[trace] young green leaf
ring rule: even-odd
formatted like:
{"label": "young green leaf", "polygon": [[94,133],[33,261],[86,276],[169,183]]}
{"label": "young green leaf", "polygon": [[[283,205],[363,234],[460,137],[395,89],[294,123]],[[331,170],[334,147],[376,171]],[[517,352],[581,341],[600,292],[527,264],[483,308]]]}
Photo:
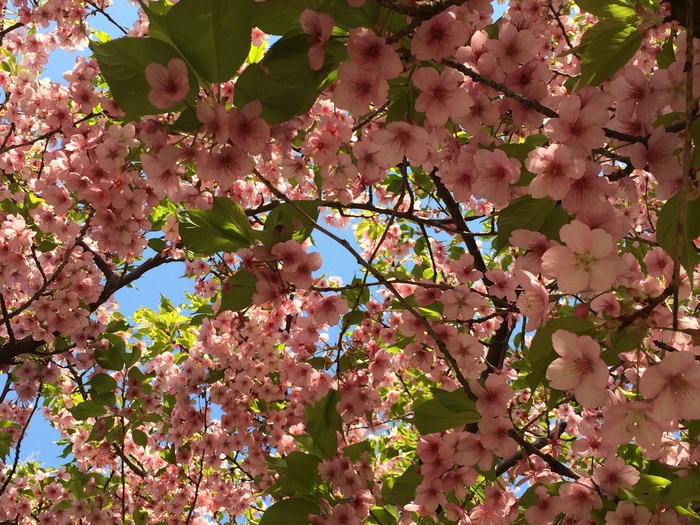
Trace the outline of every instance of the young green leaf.
{"label": "young green leaf", "polygon": [[256,278],[252,273],[246,270],[239,270],[228,279],[226,289],[222,292],[221,305],[217,315],[224,311],[240,311],[251,306],[253,302],[252,298],[256,291]]}
{"label": "young green leaf", "polygon": [[449,392],[434,388],[433,393],[434,397],[414,406],[414,415],[410,420],[422,435],[448,430],[460,426],[478,421],[480,417],[479,413],[476,409],[474,401],[469,398],[464,390],[460,389]]}
{"label": "young green leaf", "polygon": [[276,124],[286,121],[295,116],[306,113],[312,106],[323,89],[334,80],[334,72],[340,62],[345,56],[345,48],[341,41],[333,37],[324,45],[325,61],[323,67],[318,71],[312,70],[309,64],[308,53],[310,45],[308,34],[290,34],[277,41],[268,51],[263,60],[256,64],[249,65],[237,80],[234,92],[234,102],[237,107],[244,107],[248,102],[259,100],[263,106],[262,117],[270,124]]}
{"label": "young green leaf", "polygon": [[226,197],[215,197],[211,210],[202,210],[196,209],[183,212],[178,215],[180,235],[185,248],[195,253],[210,254],[222,251],[232,252],[242,248],[247,248],[253,243],[254,235],[248,219],[240,205]]}
{"label": "young green leaf", "polygon": [[195,71],[205,80],[212,83],[226,82],[232,78],[245,60],[251,47],[251,22],[250,3],[246,0],[181,0],[170,9],[166,17],[168,35],[182,55]]}
{"label": "young green leaf", "polygon": [[310,524],[308,516],[314,514],[319,514],[319,507],[314,503],[306,499],[296,498],[289,498],[275,503],[266,510],[260,520],[259,525],[306,525]]}
{"label": "young green leaf", "polygon": [[338,448],[338,441],[336,432],[342,432],[342,419],[336,408],[340,396],[338,390],[330,390],[327,395],[318,402],[307,407],[305,413],[305,419],[307,430],[317,447],[329,457],[335,455]]}

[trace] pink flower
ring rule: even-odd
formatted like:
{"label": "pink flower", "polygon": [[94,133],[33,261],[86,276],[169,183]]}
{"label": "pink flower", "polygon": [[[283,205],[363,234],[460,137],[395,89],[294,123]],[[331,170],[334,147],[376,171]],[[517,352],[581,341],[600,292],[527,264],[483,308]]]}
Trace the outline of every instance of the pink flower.
{"label": "pink flower", "polygon": [[415,110],[425,112],[430,123],[443,127],[450,117],[458,117],[465,114],[472,102],[471,98],[464,89],[460,87],[463,81],[462,75],[454,69],[445,68],[442,73],[431,67],[424,67],[416,70],[412,77],[413,84],[423,92],[417,98],[415,104]]}
{"label": "pink flower", "polygon": [[579,96],[571,96],[563,100],[559,108],[559,118],[550,119],[545,126],[545,133],[554,140],[564,144],[576,152],[585,152],[603,146],[607,140],[603,128],[609,120],[608,110],[598,104],[591,104],[584,106]]}
{"label": "pink flower", "polygon": [[472,318],[476,309],[482,302],[481,296],[475,293],[472,293],[470,288],[465,285],[459,285],[453,289],[445,291],[442,296],[443,310],[443,315],[449,319],[459,319],[466,320]]}
{"label": "pink flower", "polygon": [[491,54],[498,58],[498,62],[502,70],[506,73],[511,73],[517,70],[520,64],[527,62],[534,56],[535,48],[535,37],[530,29],[523,29],[519,30],[514,24],[507,22],[500,26],[498,40],[489,40],[486,45]]}
{"label": "pink flower", "polygon": [[629,501],[620,501],[615,511],[608,511],[605,516],[605,525],[647,525],[651,520],[651,514],[649,510],[642,506],[635,506],[635,504]]}
{"label": "pink flower", "polygon": [[556,246],[549,249],[542,257],[542,267],[543,271],[556,278],[560,290],[567,293],[576,293],[588,290],[596,292],[601,292],[610,288],[617,276],[616,260],[614,251],[615,247],[611,235],[601,229],[591,230],[587,225],[575,220],[560,229],[560,238],[567,246]]}
{"label": "pink flower", "polygon": [[550,523],[555,519],[557,515],[563,511],[561,507],[561,498],[558,496],[550,496],[545,486],[537,486],[535,492],[539,498],[539,502],[535,505],[528,508],[525,512],[525,520],[531,525],[540,525]]}
{"label": "pink flower", "polygon": [[262,105],[257,99],[248,103],[241,109],[232,108],[229,114],[229,132],[232,142],[237,146],[251,155],[257,155],[262,153],[270,138],[270,128],[266,121],[260,117],[262,110]]}
{"label": "pink flower", "polygon": [[526,327],[527,332],[533,330],[541,324],[546,324],[549,310],[549,294],[547,290],[540,280],[533,274],[525,270],[515,272],[515,278],[517,282],[523,289],[517,299],[516,304],[522,315],[528,317],[528,321]]}
{"label": "pink flower", "polygon": [[229,130],[228,115],[225,106],[221,104],[217,104],[213,106],[203,100],[199,100],[196,105],[196,112],[197,118],[204,126],[204,133],[213,139],[217,144],[225,144],[229,137]]}
{"label": "pink flower", "polygon": [[333,17],[325,13],[320,13],[307,9],[302,12],[300,20],[302,28],[304,32],[311,36],[311,46],[308,52],[309,63],[312,70],[316,71],[320,70],[323,66],[325,58],[325,54],[323,47],[330,38],[332,29],[334,25],[334,21]]}
{"label": "pink flower", "polygon": [[561,509],[568,515],[577,520],[582,520],[590,517],[593,509],[602,509],[602,502],[589,480],[579,480],[573,483],[566,483],[561,486],[559,493],[561,500]]}
{"label": "pink flower", "polygon": [[476,152],[473,159],[478,177],[473,181],[472,190],[475,196],[486,199],[499,206],[505,205],[509,198],[509,185],[518,181],[521,173],[521,164],[519,160],[509,157],[501,150],[490,151],[483,149]]}
{"label": "pink flower", "polygon": [[330,295],[321,299],[315,306],[312,314],[315,321],[320,324],[325,323],[329,325],[335,325],[340,319],[341,315],[348,311],[348,304],[346,300],[338,295]]}
{"label": "pink flower", "polygon": [[651,403],[639,401],[631,401],[614,404],[604,411],[604,423],[601,430],[601,434],[603,441],[613,447],[617,445],[630,442],[633,437],[637,445],[650,457],[658,457],[661,445],[661,440],[664,428],[653,414]]}
{"label": "pink flower", "polygon": [[347,46],[348,57],[366,71],[370,71],[374,74],[380,75],[385,79],[392,79],[398,76],[403,70],[403,64],[398,54],[391,46],[386,43],[384,38],[373,33],[370,29],[364,27],[351,30]]}
{"label": "pink flower", "polygon": [[468,30],[462,22],[457,20],[456,14],[451,11],[444,11],[422,23],[415,32],[411,44],[411,52],[418,60],[440,60],[448,57],[454,53],[457,47],[466,43],[469,34]]}
{"label": "pink flower", "polygon": [[605,458],[605,463],[601,466],[594,468],[592,479],[598,486],[603,494],[614,500],[617,495],[617,491],[619,487],[631,488],[640,480],[640,473],[632,465],[627,465],[624,459],[614,456]]}
{"label": "pink flower", "polygon": [[548,240],[546,236],[541,233],[523,229],[512,230],[509,242],[512,246],[526,250],[528,252],[523,256],[519,257],[516,262],[518,269],[528,271],[533,274],[537,274],[541,273],[541,259],[545,252],[550,248],[557,245],[556,241]]}
{"label": "pink flower", "polygon": [[235,181],[240,179],[249,174],[253,169],[254,165],[249,155],[235,146],[226,145],[220,149],[219,153],[212,156],[208,159],[204,165],[198,167],[198,175],[201,180],[208,181],[215,181],[222,188],[228,189]]}
{"label": "pink flower", "polygon": [[386,129],[380,129],[374,132],[371,139],[382,148],[377,154],[380,161],[387,165],[394,166],[400,163],[406,157],[416,164],[421,164],[427,160],[428,156],[428,143],[431,142],[428,133],[421,127],[404,122],[392,122],[386,125]]}
{"label": "pink flower", "polygon": [[148,95],[149,102],[154,106],[160,109],[167,109],[171,107],[176,103],[184,100],[189,92],[189,88],[188,69],[186,64],[181,58],[171,58],[168,63],[167,67],[155,62],[149,63],[145,70],[145,75],[148,85],[152,88]]}
{"label": "pink flower", "polygon": [[513,389],[509,386],[504,378],[496,374],[489,374],[483,387],[476,381],[471,381],[469,384],[472,391],[478,398],[476,402],[476,408],[483,417],[492,417],[500,415],[506,415],[507,411],[507,406],[513,395]]}
{"label": "pink flower", "polygon": [[484,276],[494,283],[488,287],[489,293],[494,296],[512,302],[516,301],[517,297],[515,291],[517,284],[515,279],[501,270],[497,269],[495,270],[487,271]]}
{"label": "pink flower", "polygon": [[679,140],[677,134],[667,133],[663,126],[658,126],[652,133],[649,138],[646,145],[639,143],[633,144],[630,148],[630,159],[634,167],[638,169],[645,169],[651,172],[658,181],[664,183],[675,183],[680,179],[681,175],[680,163],[678,157],[674,155],[674,152],[679,145]]}
{"label": "pink flower", "polygon": [[675,421],[681,419],[700,419],[700,365],[692,353],[681,351],[667,354],[659,364],[652,366],[646,370],[640,381],[640,393],[649,400],[653,399],[654,413],[658,419],[665,421]]}
{"label": "pink flower", "polygon": [[526,168],[537,176],[530,183],[528,189],[530,194],[535,198],[549,197],[555,200],[561,200],[568,192],[574,179],[580,179],[585,173],[585,161],[581,158],[573,158],[571,152],[566,146],[559,144],[553,144],[546,148],[537,148],[530,153],[525,161]]}
{"label": "pink flower", "polygon": [[588,408],[594,408],[605,402],[607,390],[606,388],[609,375],[607,366],[600,357],[600,345],[589,336],[578,336],[573,333],[558,329],[552,336],[552,343],[555,351],[561,356],[549,365],[546,374],[552,388],[565,391],[572,390],[578,402]]}
{"label": "pink flower", "polygon": [[386,80],[380,77],[377,71],[369,71],[363,68],[359,62],[349,61],[340,65],[338,69],[338,84],[332,95],[332,100],[339,108],[344,109],[358,116],[366,114],[370,109],[371,105],[377,106],[383,104],[387,97],[389,87]]}

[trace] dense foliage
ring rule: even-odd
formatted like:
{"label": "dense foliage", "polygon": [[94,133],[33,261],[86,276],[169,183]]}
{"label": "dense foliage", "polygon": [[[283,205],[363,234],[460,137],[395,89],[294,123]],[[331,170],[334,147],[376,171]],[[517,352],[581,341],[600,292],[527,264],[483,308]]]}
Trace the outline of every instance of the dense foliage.
{"label": "dense foliage", "polygon": [[[0,141],[0,522],[7,524],[166,524],[247,523],[272,525],[587,523],[653,525],[700,523],[700,352],[696,268],[700,260],[700,194],[695,176],[700,157],[693,152],[700,76],[692,37],[679,22],[694,28],[693,1],[660,5],[653,0],[512,0],[498,20],[488,0],[406,2],[391,0],[142,0],[134,27],[120,27],[109,0],[2,0]],[[143,307],[130,319],[119,313],[113,293],[142,279],[157,279],[159,266],[183,260],[195,291],[182,306],[163,300],[158,312]],[[60,469],[18,459],[30,423],[43,416],[61,433],[65,452]],[[78,58],[59,84],[41,76],[55,51],[88,47],[91,54]],[[357,263],[351,282],[321,272],[321,263],[343,259]],[[333,253],[319,253],[313,242],[325,236],[337,243]],[[113,35],[89,29],[95,16],[112,23]],[[343,228],[352,228],[356,242],[347,242]]]}

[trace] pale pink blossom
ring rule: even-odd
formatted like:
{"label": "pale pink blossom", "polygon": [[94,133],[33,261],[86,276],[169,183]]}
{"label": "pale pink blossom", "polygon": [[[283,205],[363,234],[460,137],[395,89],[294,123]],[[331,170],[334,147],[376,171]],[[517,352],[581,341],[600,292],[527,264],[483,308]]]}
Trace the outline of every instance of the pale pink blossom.
{"label": "pale pink blossom", "polygon": [[405,156],[416,164],[421,164],[427,160],[428,156],[428,143],[431,142],[428,133],[421,127],[405,122],[392,122],[386,125],[386,129],[379,129],[372,134],[372,140],[382,148],[377,154],[380,161],[387,165],[395,166],[401,162]]}
{"label": "pale pink blossom", "polygon": [[475,153],[473,160],[477,176],[472,185],[472,190],[475,196],[486,199],[498,206],[503,206],[509,201],[509,185],[518,181],[521,174],[521,162],[514,158],[510,158],[500,149],[492,151],[481,149]]}
{"label": "pale pink blossom", "polygon": [[507,274],[501,270],[497,269],[495,270],[487,271],[484,276],[494,283],[488,286],[488,290],[490,294],[498,298],[505,299],[510,302],[516,301],[517,297],[515,291],[517,287],[517,283],[513,276]]}
{"label": "pale pink blossom", "polygon": [[540,325],[545,325],[549,314],[549,294],[547,290],[540,280],[533,274],[526,270],[515,271],[515,278],[518,284],[523,288],[517,299],[516,304],[521,314],[527,317],[528,321],[525,330],[532,331]]}
{"label": "pale pink blossom", "polygon": [[457,19],[456,13],[449,11],[443,11],[421,24],[414,33],[411,43],[411,52],[418,60],[440,60],[448,57],[454,53],[457,48],[465,43],[468,37],[468,31],[465,25]]}
{"label": "pale pink blossom", "polygon": [[676,183],[681,177],[680,159],[673,153],[679,146],[679,137],[675,134],[666,132],[663,126],[657,126],[649,137],[646,145],[640,142],[635,143],[629,147],[630,160],[636,169],[645,169],[652,173],[659,182],[670,184]]}
{"label": "pale pink blossom", "polygon": [[602,502],[600,497],[596,492],[589,480],[584,479],[569,483],[564,483],[559,490],[559,495],[561,498],[561,509],[568,515],[578,521],[589,517],[593,509],[602,509]]}
{"label": "pale pink blossom", "polygon": [[591,229],[584,223],[575,220],[560,229],[560,238],[567,246],[556,246],[549,248],[542,257],[542,270],[556,279],[560,290],[567,293],[576,293],[588,290],[599,292],[609,289],[616,279],[617,269],[614,244],[611,235],[600,229]]}
{"label": "pale pink blossom", "polygon": [[387,81],[379,75],[377,71],[362,68],[360,63],[353,61],[348,61],[340,65],[338,69],[338,83],[331,97],[338,108],[344,109],[358,116],[368,113],[371,106],[379,106],[386,101],[389,87]]}
{"label": "pale pink blossom", "polygon": [[640,480],[640,474],[638,470],[632,466],[627,464],[624,459],[616,456],[612,457],[607,457],[603,465],[594,468],[592,478],[603,494],[612,499],[617,497],[618,488],[622,487],[630,489]]}
{"label": "pale pink blossom", "polygon": [[488,40],[487,47],[490,53],[498,59],[498,64],[505,73],[511,73],[517,70],[520,64],[527,62],[534,56],[535,48],[535,38],[531,30],[527,29],[518,29],[514,24],[507,22],[500,26],[497,40]]}
{"label": "pale pink blossom", "polygon": [[665,421],[676,421],[680,419],[687,419],[691,420],[700,419],[700,365],[693,354],[689,352],[680,351],[667,354],[658,364],[649,367],[644,373],[640,382],[640,392],[647,400],[653,400],[654,412],[658,419]]}
{"label": "pale pink blossom", "polygon": [[579,179],[584,175],[585,167],[585,161],[581,158],[574,158],[568,148],[561,144],[553,144],[545,148],[537,148],[530,153],[525,161],[526,168],[537,176],[529,184],[528,191],[535,198],[549,197],[555,200],[561,200],[568,192],[571,187],[572,180]]}
{"label": "pale pink blossom", "polygon": [[398,76],[403,70],[403,64],[397,52],[391,46],[387,44],[384,38],[376,34],[366,27],[360,27],[350,31],[347,47],[348,57],[366,71],[380,75],[385,79],[392,79]]}
{"label": "pale pink blossom", "polygon": [[314,306],[312,314],[315,321],[320,324],[326,323],[331,326],[337,324],[340,319],[341,315],[348,311],[348,304],[345,299],[338,295],[330,295],[323,298],[317,303]]}
{"label": "pale pink blossom", "polygon": [[561,507],[561,498],[558,496],[551,496],[545,486],[540,485],[535,488],[535,492],[539,498],[539,502],[535,505],[528,507],[525,511],[525,520],[531,525],[540,525],[552,523],[556,516],[564,510]]}
{"label": "pale pink blossom", "polygon": [[579,96],[569,96],[563,100],[559,107],[559,117],[551,119],[545,124],[544,132],[554,140],[567,146],[575,153],[584,152],[603,146],[607,140],[603,128],[609,120],[609,115],[607,109],[596,104],[592,104],[584,106]]}
{"label": "pale pink blossom", "polygon": [[321,13],[306,9],[301,14],[300,20],[303,31],[310,36],[311,45],[308,54],[309,63],[312,70],[317,71],[322,68],[325,60],[324,46],[330,38],[334,24],[334,20],[332,16],[326,13]]}
{"label": "pale pink blossom", "polygon": [[602,439],[610,446],[628,443],[634,438],[637,445],[651,457],[658,457],[661,445],[661,440],[665,427],[657,419],[653,412],[651,403],[639,401],[630,401],[613,404],[604,411],[604,422],[601,432]]}
{"label": "pale pink blossom", "polygon": [[608,369],[600,354],[600,345],[589,336],[580,336],[564,330],[557,330],[552,336],[552,344],[554,349],[561,357],[553,361],[547,369],[546,376],[552,388],[565,391],[572,390],[578,402],[589,408],[594,408],[604,403],[607,399],[606,388],[609,375]]}
{"label": "pale pink blossom", "polygon": [[477,381],[471,381],[469,384],[472,391],[478,398],[476,402],[476,408],[483,417],[492,417],[500,415],[506,415],[507,411],[507,407],[512,398],[514,393],[512,388],[506,381],[504,377],[496,374],[489,374],[483,386]]}
{"label": "pale pink blossom", "polygon": [[415,103],[415,110],[425,112],[430,123],[437,126],[444,126],[448,119],[452,117],[458,117],[465,114],[472,102],[471,98],[465,90],[460,87],[463,81],[462,74],[451,68],[445,68],[441,74],[433,67],[424,67],[416,70],[412,77],[412,82],[421,92]]}
{"label": "pale pink blossom", "polygon": [[234,144],[251,155],[257,155],[262,153],[270,138],[270,128],[266,121],[260,117],[262,110],[262,105],[257,99],[248,103],[241,109],[232,108],[229,114],[229,134],[231,139]]}
{"label": "pale pink blossom", "polygon": [[149,63],[145,70],[145,74],[146,80],[151,89],[148,95],[149,102],[154,106],[160,109],[169,109],[176,103],[184,100],[190,90],[187,65],[181,58],[171,58],[168,63],[167,67],[155,62]]}
{"label": "pale pink blossom", "polygon": [[465,285],[459,285],[453,289],[445,291],[442,296],[443,310],[443,315],[449,319],[459,319],[466,320],[472,318],[476,310],[483,300],[480,295],[473,293],[469,287]]}
{"label": "pale pink blossom", "polygon": [[651,519],[651,514],[649,510],[642,506],[637,506],[633,503],[629,501],[620,501],[615,511],[608,511],[605,516],[605,525],[647,525]]}

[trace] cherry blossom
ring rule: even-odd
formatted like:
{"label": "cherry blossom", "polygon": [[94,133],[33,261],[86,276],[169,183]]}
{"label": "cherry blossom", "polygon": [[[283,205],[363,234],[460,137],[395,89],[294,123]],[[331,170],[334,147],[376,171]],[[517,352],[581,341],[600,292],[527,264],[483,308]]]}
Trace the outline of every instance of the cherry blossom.
{"label": "cherry blossom", "polygon": [[301,24],[304,32],[310,35],[311,45],[308,52],[309,64],[312,70],[317,71],[323,67],[325,54],[323,47],[330,38],[334,22],[333,17],[325,13],[319,13],[306,8],[301,14]]}
{"label": "cherry blossom", "polygon": [[555,351],[560,357],[552,362],[547,369],[546,375],[552,387],[562,390],[572,390],[578,401],[587,407],[595,407],[605,402],[607,397],[605,388],[608,380],[608,371],[607,367],[600,357],[600,346],[590,336],[581,336],[562,330],[557,330],[552,336],[552,344]]}
{"label": "cherry blossom", "polygon": [[586,290],[599,291],[606,291],[616,279],[617,269],[612,238],[608,233],[600,229],[590,229],[586,224],[575,220],[561,228],[560,237],[567,246],[555,246],[548,249],[542,256],[542,270],[557,279],[558,284],[562,291],[574,293]]}
{"label": "cherry blossom", "polygon": [[149,102],[159,109],[169,109],[176,103],[184,100],[190,90],[187,65],[181,58],[171,58],[168,63],[167,67],[155,62],[150,63],[145,69],[146,80],[151,88],[152,88],[148,96]]}

